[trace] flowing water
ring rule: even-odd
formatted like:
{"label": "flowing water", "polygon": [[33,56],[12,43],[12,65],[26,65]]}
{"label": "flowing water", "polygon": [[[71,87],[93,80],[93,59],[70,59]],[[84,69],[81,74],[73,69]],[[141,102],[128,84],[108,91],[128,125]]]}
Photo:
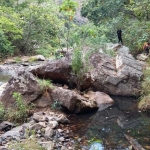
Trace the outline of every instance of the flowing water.
{"label": "flowing water", "polygon": [[[137,140],[140,145],[146,149],[150,149],[150,117],[146,114],[143,113],[138,110],[137,109],[137,99],[133,97],[124,97],[112,96],[113,100],[114,98],[115,103],[114,105],[102,111],[96,111],[91,113],[79,115],[70,115],[69,118],[71,121],[71,125],[69,125],[72,130],[72,136],[76,137],[77,139],[77,145],[76,150],[81,149],[82,145],[89,145],[93,143],[100,143],[99,147],[100,148],[96,150],[102,149],[107,150],[129,150],[130,142],[125,138],[125,134],[132,137]],[[87,146],[87,150],[94,150],[94,148]]]}

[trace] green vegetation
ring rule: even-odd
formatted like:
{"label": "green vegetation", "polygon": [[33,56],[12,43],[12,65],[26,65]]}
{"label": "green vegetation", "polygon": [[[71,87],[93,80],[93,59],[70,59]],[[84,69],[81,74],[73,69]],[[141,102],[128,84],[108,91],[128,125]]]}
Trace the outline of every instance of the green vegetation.
{"label": "green vegetation", "polygon": [[3,120],[4,118],[5,111],[4,108],[3,104],[0,102],[0,120]]}
{"label": "green vegetation", "polygon": [[88,141],[89,146],[90,145],[94,143],[102,143],[103,141],[99,139],[98,139],[95,137],[94,137],[89,140]]}
{"label": "green vegetation", "polygon": [[131,0],[133,1],[125,0],[119,0],[115,1],[109,0],[105,1],[101,0],[97,1],[98,0],[92,0],[85,2],[83,7],[82,10],[82,15],[86,17],[96,25],[98,26],[100,30],[99,35],[104,36],[105,36],[107,40],[113,42],[117,43],[116,32],[118,28],[122,28],[123,32],[123,40],[125,45],[129,47],[132,52],[136,52],[142,48],[143,42],[150,38],[149,29],[150,31],[150,24],[149,20],[150,16],[150,5],[148,0],[141,1],[139,0]]}
{"label": "green vegetation", "polygon": [[56,53],[58,49],[68,48],[67,50],[72,47],[74,48],[75,45],[82,45],[97,49],[103,41],[107,43],[106,37],[100,34],[100,28],[96,26],[90,22],[86,24],[80,25],[76,24],[74,20],[74,16],[77,8],[79,4],[73,0],[64,0],[62,4],[58,6],[53,0],[44,0],[36,1],[26,0],[21,3],[17,1],[15,2],[10,0],[8,1],[2,1],[0,3],[0,15],[1,13],[0,22],[0,53],[1,59],[5,58],[11,55],[16,55],[21,53],[26,54],[41,54],[46,57],[50,57]]}
{"label": "green vegetation", "polygon": [[[150,67],[146,67],[148,68],[144,71],[144,79],[142,83],[142,88],[140,100],[141,100],[139,103],[139,108],[143,110],[150,109]],[[150,59],[148,59],[147,64],[148,62],[148,66],[150,66]]]}
{"label": "green vegetation", "polygon": [[51,82],[51,80],[39,79],[37,80],[40,87],[41,91],[46,92],[49,90],[54,88]]}
{"label": "green vegetation", "polygon": [[3,106],[1,103],[0,107],[1,115],[2,119],[7,119],[7,120],[15,122],[20,121],[26,121],[27,118],[29,114],[29,112],[33,107],[33,105],[30,105],[26,104],[22,98],[20,93],[16,92],[15,93],[14,91],[13,96],[15,100],[15,106],[12,108],[7,108],[5,111]]}
{"label": "green vegetation", "polygon": [[79,49],[81,48],[76,48],[73,53],[72,59],[72,63],[71,65],[72,69],[72,73],[73,77],[75,74],[76,78],[76,82],[75,80],[77,88],[79,91],[83,82],[85,73],[87,73],[89,69],[88,63],[87,59],[88,61],[88,56],[86,53],[84,57],[83,54],[81,50]]}
{"label": "green vegetation", "polygon": [[36,138],[32,137],[31,139],[31,137],[22,141],[12,141],[8,146],[8,150],[47,150],[44,148],[38,143]]}

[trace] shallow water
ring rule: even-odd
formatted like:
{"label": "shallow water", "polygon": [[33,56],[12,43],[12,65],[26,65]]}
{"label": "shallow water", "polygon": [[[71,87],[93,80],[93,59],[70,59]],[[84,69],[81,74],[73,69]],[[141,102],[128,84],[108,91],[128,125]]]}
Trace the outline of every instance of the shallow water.
{"label": "shallow water", "polygon": [[[141,112],[137,110],[137,102],[136,98],[132,97],[120,97],[112,96],[113,100],[114,98],[115,103],[114,105],[102,111],[96,111],[91,113],[79,115],[70,115],[69,118],[71,121],[71,125],[69,125],[72,131],[72,136],[77,137],[77,139],[81,139],[80,142],[77,142],[77,149],[81,149],[81,145],[87,145],[94,143],[95,141],[99,141],[102,145],[104,150],[128,150],[130,145],[129,141],[126,139],[124,134],[131,136],[138,141],[139,144],[146,149],[150,146],[150,117],[148,117],[148,115]],[[88,145],[87,149],[87,150],[90,149]]]}

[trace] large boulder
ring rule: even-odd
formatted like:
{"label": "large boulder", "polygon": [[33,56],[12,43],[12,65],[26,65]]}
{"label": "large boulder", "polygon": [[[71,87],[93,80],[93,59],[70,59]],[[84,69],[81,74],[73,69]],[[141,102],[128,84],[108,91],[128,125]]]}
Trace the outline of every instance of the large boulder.
{"label": "large boulder", "polygon": [[54,82],[56,81],[58,83],[68,83],[69,77],[70,77],[71,67],[70,65],[71,63],[70,59],[64,59],[64,58],[60,60],[50,61],[45,63],[39,66],[30,68],[29,70],[35,75],[36,75],[41,78],[44,78],[53,80]]}
{"label": "large boulder", "polygon": [[97,103],[96,105],[95,99],[90,99],[90,100],[80,95],[75,91],[70,90],[66,89],[61,88],[63,87],[58,87],[53,90],[52,91],[52,99],[55,100],[59,101],[62,106],[66,108],[71,112],[80,113],[80,112],[84,112],[88,111],[92,109],[98,108]]}
{"label": "large boulder", "polygon": [[108,94],[117,95],[127,96],[138,95],[140,94],[140,81],[143,75],[142,71],[143,69],[140,63],[136,60],[134,58],[131,54],[128,53],[129,49],[123,46],[118,49],[118,53],[116,57],[116,58],[111,57],[101,53],[96,53],[91,56],[89,60],[92,68],[84,79],[85,82],[82,86],[83,90],[89,87],[93,87],[95,91],[102,91]]}
{"label": "large boulder", "polygon": [[14,105],[15,101],[13,97],[13,93],[16,92],[20,93],[22,95],[22,99],[26,101],[28,103],[34,103],[37,105],[35,106],[44,107],[51,104],[51,98],[43,95],[43,91],[40,88],[37,80],[35,76],[31,73],[27,71],[21,71],[17,73],[12,77],[11,77],[4,90],[0,98],[1,102],[3,103],[5,107],[9,107]]}

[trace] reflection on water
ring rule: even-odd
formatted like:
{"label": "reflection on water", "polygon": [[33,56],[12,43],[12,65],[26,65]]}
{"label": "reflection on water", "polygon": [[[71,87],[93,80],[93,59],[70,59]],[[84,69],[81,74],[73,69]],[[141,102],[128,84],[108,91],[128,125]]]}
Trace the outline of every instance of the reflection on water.
{"label": "reflection on water", "polygon": [[[103,149],[110,150],[128,150],[130,145],[129,141],[125,138],[125,134],[131,136],[138,141],[138,143],[142,145],[145,149],[147,149],[146,147],[150,146],[150,118],[136,109],[137,102],[135,98],[127,97],[111,97],[113,98],[115,102],[114,106],[108,108],[102,111],[98,111],[93,113],[80,115],[72,116],[69,118],[71,121],[73,126],[72,130],[75,135],[88,141],[92,140],[90,139],[100,140],[102,141]],[[80,145],[82,145],[81,142]]]}

